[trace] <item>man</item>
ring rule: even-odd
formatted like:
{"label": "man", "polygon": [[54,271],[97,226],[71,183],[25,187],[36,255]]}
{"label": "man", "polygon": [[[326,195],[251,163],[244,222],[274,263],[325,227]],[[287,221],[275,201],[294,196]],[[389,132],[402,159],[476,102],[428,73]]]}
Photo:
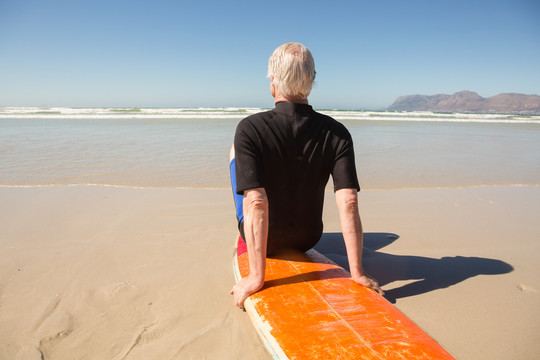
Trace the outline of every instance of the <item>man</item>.
{"label": "man", "polygon": [[312,55],[306,47],[298,43],[286,43],[275,50],[269,60],[268,74],[271,93],[275,100],[275,106],[273,110],[252,115],[244,119],[238,124],[231,154],[231,177],[237,210],[240,232],[247,245],[250,268],[250,274],[233,287],[231,291],[236,306],[243,307],[244,300],[263,286],[266,255],[276,254],[285,249],[305,251],[313,247],[323,234],[322,213],[325,187],[331,174],[333,178],[335,193],[352,279],[358,283],[383,294],[377,282],[366,274],[362,265],[363,232],[358,209],[357,193],[360,189],[356,173],[352,140],[348,130],[341,124],[329,117],[315,112],[307,102],[315,77],[315,69]]}

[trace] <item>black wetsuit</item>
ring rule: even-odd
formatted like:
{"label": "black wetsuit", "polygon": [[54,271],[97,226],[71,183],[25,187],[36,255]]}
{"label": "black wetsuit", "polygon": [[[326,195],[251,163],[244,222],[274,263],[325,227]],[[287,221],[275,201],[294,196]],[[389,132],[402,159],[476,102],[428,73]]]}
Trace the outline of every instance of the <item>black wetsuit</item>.
{"label": "black wetsuit", "polygon": [[[268,251],[269,255],[281,248],[292,248],[302,251],[312,248],[319,240],[323,230],[322,218],[324,191],[330,175],[333,177],[334,190],[349,188],[360,190],[356,172],[353,145],[350,133],[343,125],[330,117],[316,112],[309,105],[286,102],[279,102],[273,110],[252,115],[242,120],[237,127],[234,141],[235,151],[237,193],[242,195],[245,190],[262,187],[266,191],[269,204],[269,220]],[[239,227],[243,237],[243,223],[239,223]]]}

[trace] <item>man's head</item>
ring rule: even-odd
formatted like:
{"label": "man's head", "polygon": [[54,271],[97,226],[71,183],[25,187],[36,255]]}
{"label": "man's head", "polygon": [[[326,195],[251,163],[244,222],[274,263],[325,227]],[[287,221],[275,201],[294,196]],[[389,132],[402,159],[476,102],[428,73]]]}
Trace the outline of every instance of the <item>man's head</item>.
{"label": "man's head", "polygon": [[315,79],[315,68],[313,58],[309,50],[303,45],[299,43],[287,43],[280,46],[274,51],[269,60],[268,72],[268,76],[271,80],[273,85],[281,95],[291,101],[295,101],[306,100],[310,93]]}

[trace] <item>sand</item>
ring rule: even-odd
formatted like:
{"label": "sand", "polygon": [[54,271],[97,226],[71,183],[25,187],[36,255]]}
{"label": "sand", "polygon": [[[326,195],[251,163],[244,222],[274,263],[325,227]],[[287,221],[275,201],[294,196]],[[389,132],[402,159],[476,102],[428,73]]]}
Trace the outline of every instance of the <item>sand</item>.
{"label": "sand", "polygon": [[[141,189],[98,186],[60,186],[56,187],[0,187],[0,359],[270,359],[245,313],[234,307],[229,291],[233,284],[232,265],[233,240],[236,234],[231,194],[227,190]],[[365,265],[377,277],[395,305],[459,359],[534,359],[540,352],[540,231],[540,187],[478,187],[477,188],[363,191],[360,196],[362,217],[366,234]],[[325,235],[319,248],[337,261],[343,260],[343,248],[339,238],[339,222],[332,194],[328,193],[325,215]]]}

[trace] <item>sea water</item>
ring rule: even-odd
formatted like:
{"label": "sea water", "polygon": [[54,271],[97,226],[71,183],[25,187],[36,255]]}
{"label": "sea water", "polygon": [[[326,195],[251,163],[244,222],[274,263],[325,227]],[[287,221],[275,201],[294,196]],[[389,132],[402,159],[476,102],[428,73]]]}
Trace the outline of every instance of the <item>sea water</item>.
{"label": "sea water", "polygon": [[[243,117],[266,109],[252,108],[191,108],[157,109],[96,108],[84,109],[62,108],[0,108],[0,186],[86,185],[91,184],[151,188],[228,188],[230,184],[228,169],[228,154],[236,126]],[[540,185],[540,116],[493,114],[446,114],[426,112],[392,112],[320,110],[346,125],[353,136],[359,181],[363,189],[387,189],[514,185]]]}

